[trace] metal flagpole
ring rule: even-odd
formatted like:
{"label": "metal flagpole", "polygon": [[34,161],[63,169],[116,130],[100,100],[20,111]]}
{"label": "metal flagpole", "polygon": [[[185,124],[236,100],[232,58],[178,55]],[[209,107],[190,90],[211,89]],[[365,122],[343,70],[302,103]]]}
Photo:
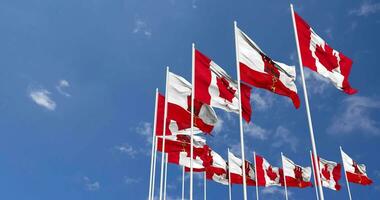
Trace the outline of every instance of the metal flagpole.
{"label": "metal flagpole", "polygon": [[184,200],[184,196],[185,188],[184,190],[185,178],[185,166],[183,166],[182,169],[182,200]]}
{"label": "metal flagpole", "polygon": [[[297,48],[299,61],[299,66],[301,73],[301,78],[303,87],[305,102],[307,115],[309,128],[312,147],[313,157],[314,163],[318,163],[317,156],[317,152],[314,135],[310,110],[308,98],[306,85],[304,75],[303,67],[300,49],[299,44],[298,36],[296,28],[296,24],[295,19],[293,6],[294,5],[290,4],[294,31]],[[319,192],[319,196],[321,200],[324,200],[323,190],[321,184],[318,184]],[[319,166],[316,165],[316,174],[320,174]],[[318,181],[316,182],[321,183],[320,178],[320,176],[316,176]]]}
{"label": "metal flagpole", "polygon": [[149,186],[149,195],[148,199],[152,200],[152,191],[154,186],[152,181],[155,174],[153,174],[154,157],[155,151],[155,144],[156,126],[156,121],[158,98],[158,88],[156,88],[155,99],[155,103],[154,120],[153,125],[152,142],[151,159],[150,173]]}
{"label": "metal flagpole", "polygon": [[208,199],[207,198],[207,185],[206,174],[206,170],[204,173],[204,200]]}
{"label": "metal flagpole", "polygon": [[155,199],[154,198],[155,188],[155,182],[156,172],[156,168],[157,152],[157,137],[154,137],[155,148],[154,153],[153,169],[152,185],[152,189],[151,200]]}
{"label": "metal flagpole", "polygon": [[[288,197],[287,186],[285,173],[284,171],[283,175],[285,190],[285,194],[286,200],[288,200]],[[281,156],[282,164],[283,170],[284,168],[283,154],[281,151]]]}
{"label": "metal flagpole", "polygon": [[228,147],[228,176],[229,186],[228,184],[229,192],[229,200],[232,200],[231,181],[230,165],[230,161],[229,156],[230,152]]}
{"label": "metal flagpole", "polygon": [[343,151],[341,146],[340,145],[340,149],[342,161],[344,172],[345,175],[347,188],[349,196],[349,199],[352,200],[351,192],[350,189],[348,180],[346,171],[343,158],[343,153],[342,153]]}
{"label": "metal flagpole", "polygon": [[165,155],[165,149],[166,131],[166,124],[167,112],[168,94],[168,83],[169,67],[167,67],[166,70],[166,83],[165,96],[164,115],[163,133],[163,137],[161,158],[161,166],[160,185],[160,189],[159,200],[163,200],[163,185],[164,173]]}
{"label": "metal flagpole", "polygon": [[257,171],[256,162],[256,152],[254,151],[253,155],[254,153],[254,163],[255,177],[256,192],[256,199],[259,200],[258,185]]}
{"label": "metal flagpole", "polygon": [[196,44],[192,43],[192,84],[191,103],[191,141],[190,158],[191,156],[190,163],[190,192],[189,190],[190,196],[190,200],[193,200],[193,144],[194,146],[193,142],[194,128],[193,129],[194,123],[194,107],[195,81],[195,45]]}
{"label": "metal flagpole", "polygon": [[[319,200],[318,189],[316,178],[315,168],[312,155],[312,153],[310,150],[310,156],[312,167],[313,172],[314,176],[315,191],[316,193],[316,199]],[[319,166],[319,163],[318,164]]]}
{"label": "metal flagpole", "polygon": [[236,30],[237,32],[237,23],[238,22],[234,21],[234,25],[235,43],[236,58],[237,78],[238,85],[239,101],[239,115],[240,133],[241,153],[243,165],[242,169],[243,177],[243,194],[244,200],[247,200],[247,188],[246,183],[245,162],[244,142],[243,125],[242,113],[241,96],[240,78],[239,61],[239,53],[237,37]]}
{"label": "metal flagpole", "polygon": [[165,171],[164,186],[164,194],[163,199],[166,200],[167,194],[166,196],[167,182],[167,173],[168,159],[168,154],[164,153],[166,154],[165,157]]}

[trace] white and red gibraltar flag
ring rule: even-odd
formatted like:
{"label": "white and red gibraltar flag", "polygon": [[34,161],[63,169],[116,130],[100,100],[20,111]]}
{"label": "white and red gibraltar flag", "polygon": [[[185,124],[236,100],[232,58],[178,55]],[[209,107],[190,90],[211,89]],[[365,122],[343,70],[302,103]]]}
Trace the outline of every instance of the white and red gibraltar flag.
{"label": "white and red gibraltar flag", "polygon": [[311,167],[303,167],[296,164],[288,158],[284,156],[282,156],[283,167],[283,171],[285,178],[287,187],[297,187],[301,188],[310,187],[312,186],[311,179]]}
{"label": "white and red gibraltar flag", "polygon": [[302,60],[303,65],[318,73],[324,77],[328,79],[334,84],[336,88],[343,91],[348,94],[355,94],[357,90],[351,87],[349,81],[348,81],[351,69],[352,64],[352,60],[341,53],[330,47],[321,37],[317,35],[311,27],[295,12],[294,12],[296,27],[299,43]]}
{"label": "white and red gibraltar flag", "polygon": [[[166,136],[165,139],[165,153],[175,152],[186,151],[190,152],[191,146],[191,140],[190,136],[186,135],[172,135],[170,136]],[[199,136],[193,136],[193,143],[194,151],[200,151],[198,152],[204,151],[203,147],[207,146],[205,140]],[[158,135],[157,140],[157,150],[161,152],[162,152],[163,137]]]}
{"label": "white and red gibraltar flag", "polygon": [[[224,70],[209,58],[196,49],[195,50],[195,99],[196,99],[208,105],[222,109],[229,112],[239,113],[239,102],[238,87],[237,82],[230,77]],[[248,123],[251,117],[250,94],[251,90],[250,87],[245,86],[241,86],[242,98],[242,111],[243,117]]]}
{"label": "white and red gibraltar flag", "polygon": [[[183,78],[173,73],[169,72],[168,77],[168,89],[167,94],[168,98],[167,113],[167,128],[166,135],[179,134],[189,134],[191,126],[191,84]],[[206,133],[211,132],[218,119],[212,107],[198,101],[195,101],[194,114],[194,129],[198,134],[199,130]],[[164,115],[165,97],[159,95],[158,107],[157,112],[157,135],[162,135],[163,131],[163,121]]]}
{"label": "white and red gibraltar flag", "polygon": [[[243,184],[243,171],[242,169],[243,163],[241,159],[236,157],[230,152],[228,152],[228,168],[230,173],[231,181],[230,179],[231,184]],[[255,178],[255,172],[254,167],[250,162],[246,161],[245,162],[246,182],[247,185],[251,185],[252,186],[256,185]]]}
{"label": "white and red gibraltar flag", "polygon": [[[322,158],[318,157],[319,162],[320,176],[322,184],[322,186],[326,187],[333,190],[340,190],[341,188],[341,184],[340,186],[339,181],[341,177],[341,164],[331,161],[326,160]],[[314,172],[316,171],[315,169]]]}
{"label": "white and red gibraltar flag", "polygon": [[344,152],[341,150],[342,159],[343,161],[344,169],[346,173],[348,181],[350,182],[359,184],[364,185],[369,185],[373,183],[373,181],[367,176],[366,171],[366,166],[363,164],[358,164]]}
{"label": "white and red gibraltar flag", "polygon": [[282,169],[277,167],[273,167],[266,159],[256,154],[256,159],[257,177],[258,185],[267,187],[268,186],[282,186],[283,184],[283,171]]}
{"label": "white and red gibraltar flag", "polygon": [[228,185],[228,178],[227,167],[227,163],[219,154],[214,151],[211,151],[210,153],[211,161],[211,165],[207,166],[206,167],[206,178],[222,184],[224,185]]}
{"label": "white and red gibraltar flag", "polygon": [[260,88],[266,89],[280,95],[286,96],[290,98],[296,108],[299,108],[300,103],[295,82],[296,78],[296,72],[294,66],[289,66],[283,63],[278,62],[271,59],[243,32],[237,28],[236,34],[238,57],[240,72],[241,80],[253,86]]}

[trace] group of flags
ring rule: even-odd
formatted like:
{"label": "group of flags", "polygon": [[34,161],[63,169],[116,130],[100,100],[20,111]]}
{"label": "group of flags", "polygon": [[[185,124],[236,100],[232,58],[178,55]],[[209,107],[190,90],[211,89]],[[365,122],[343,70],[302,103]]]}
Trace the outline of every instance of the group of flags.
{"label": "group of flags", "polygon": [[[167,70],[165,95],[156,92],[156,102],[152,152],[152,157],[149,199],[154,199],[155,168],[157,151],[162,152],[160,188],[160,200],[165,199],[167,191],[163,187],[164,166],[166,162],[183,166],[183,170],[190,173],[190,199],[192,200],[192,176],[194,172],[203,172],[206,178],[225,185],[242,184],[246,193],[246,186],[266,187],[271,186],[281,186],[290,187],[304,188],[313,186],[310,179],[314,170],[314,185],[319,188],[319,198],[323,200],[322,186],[334,190],[340,190],[341,164],[321,158],[317,155],[308,104],[305,82],[303,75],[303,66],[307,67],[313,71],[326,78],[338,89],[348,94],[354,94],[358,91],[351,87],[348,78],[351,70],[352,62],[349,58],[331,47],[295,12],[291,5],[293,22],[300,64],[301,75],[303,84],[313,151],[310,152],[311,163],[319,163],[310,167],[300,166],[281,153],[282,167],[274,167],[263,157],[254,153],[253,158],[253,163],[245,159],[242,121],[251,122],[252,109],[250,104],[251,92],[252,87],[265,89],[277,94],[290,98],[296,108],[300,108],[300,100],[297,92],[295,67],[274,60],[270,57],[247,35],[235,24],[236,63],[238,76],[236,81],[226,71],[193,45],[192,54],[192,84],[182,77]],[[210,147],[200,133],[211,134],[218,121],[214,107],[240,115],[241,159],[228,150],[228,157],[227,161]],[[365,165],[358,164],[341,150],[344,172],[347,182],[369,185],[373,181],[367,176]]]}

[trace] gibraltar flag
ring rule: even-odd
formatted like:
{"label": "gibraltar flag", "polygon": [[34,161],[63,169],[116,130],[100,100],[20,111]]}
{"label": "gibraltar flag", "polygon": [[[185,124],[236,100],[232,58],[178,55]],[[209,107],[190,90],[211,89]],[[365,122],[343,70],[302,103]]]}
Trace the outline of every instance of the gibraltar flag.
{"label": "gibraltar flag", "polygon": [[227,163],[219,154],[214,151],[211,151],[210,154],[212,160],[210,165],[206,167],[206,178],[222,184],[224,185],[228,185],[228,178],[227,167]]}
{"label": "gibraltar flag", "polygon": [[346,173],[348,181],[350,182],[359,184],[364,185],[368,185],[372,184],[373,181],[370,179],[369,178],[366,173],[366,166],[363,164],[358,164],[344,152],[341,150],[342,159],[343,161],[344,169]]}
{"label": "gibraltar flag", "polygon": [[296,28],[299,42],[299,46],[301,54],[303,65],[318,73],[324,77],[328,79],[334,84],[336,88],[343,91],[348,94],[354,94],[358,91],[351,87],[348,80],[350,74],[352,63],[351,59],[347,57],[341,53],[330,47],[321,37],[317,35],[311,27],[294,11]]}
{"label": "gibraltar flag", "polygon": [[311,176],[311,167],[302,167],[296,164],[288,158],[282,155],[283,169],[287,187],[300,187],[298,188],[311,187],[312,183],[310,182]]}
{"label": "gibraltar flag", "polygon": [[[236,157],[230,152],[228,152],[228,168],[230,173],[231,181],[230,179],[231,184],[243,184],[243,171],[242,169],[243,163],[241,159]],[[251,185],[252,186],[256,185],[255,178],[255,172],[254,167],[250,162],[246,161],[245,162],[246,182],[247,185]]]}
{"label": "gibraltar flag", "polygon": [[[238,87],[237,82],[230,77],[223,69],[214,62],[199,51],[195,49],[195,99],[196,99],[208,105],[222,109],[229,112],[239,113],[239,102]],[[250,94],[251,90],[249,87],[245,87],[241,86],[242,96],[242,104],[243,116],[246,121],[249,122],[251,117]]]}
{"label": "gibraltar flag", "polygon": [[[168,77],[168,89],[167,93],[168,99],[168,105],[167,120],[176,122],[174,126],[170,125],[170,129],[181,130],[191,128],[191,84],[183,78],[173,73],[169,72]],[[195,101],[194,112],[194,126],[198,128],[202,131],[207,133],[211,133],[215,124],[217,123],[217,117],[215,112],[211,106]]]}
{"label": "gibraltar flag", "polygon": [[255,160],[256,158],[257,177],[258,185],[267,187],[268,186],[282,186],[283,184],[283,170],[280,168],[271,166],[269,162],[264,158],[256,154]]}
{"label": "gibraltar flag", "polygon": [[[191,142],[190,136],[186,135],[173,135],[169,136],[165,136],[165,151],[166,153],[175,152],[186,151],[190,152],[191,145],[190,140]],[[198,136],[193,136],[193,143],[194,151],[204,151],[203,147],[207,146],[205,140],[202,138]],[[162,152],[163,137],[158,135],[157,140],[157,150],[161,152]]]}
{"label": "gibraltar flag", "polygon": [[341,164],[331,161],[326,160],[319,157],[318,156],[320,172],[321,176],[322,186],[326,187],[333,190],[340,190],[341,188],[341,186],[338,181],[340,180],[341,176]]}
{"label": "gibraltar flag", "polygon": [[300,103],[295,82],[296,78],[296,74],[295,67],[284,64],[273,60],[266,55],[247,35],[240,30],[241,29],[235,28],[237,29],[235,33],[236,35],[239,66],[240,66],[240,72],[241,80],[249,84],[259,88],[263,88],[271,91],[275,93],[280,95],[287,96],[292,99],[293,103],[296,108],[299,108]]}

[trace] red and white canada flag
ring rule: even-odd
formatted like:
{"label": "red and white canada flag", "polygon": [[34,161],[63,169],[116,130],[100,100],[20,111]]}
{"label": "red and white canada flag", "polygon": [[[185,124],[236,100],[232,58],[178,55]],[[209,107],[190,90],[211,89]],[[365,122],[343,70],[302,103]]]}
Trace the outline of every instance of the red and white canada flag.
{"label": "red and white canada flag", "polygon": [[319,163],[320,174],[322,185],[323,186],[333,190],[340,190],[341,188],[341,184],[340,186],[339,181],[341,177],[341,164],[331,161],[326,160],[322,158],[318,157]]}
{"label": "red and white canada flag", "polygon": [[283,170],[286,182],[286,186],[289,187],[300,187],[298,188],[311,187],[312,183],[310,182],[311,178],[311,167],[304,167],[297,165],[292,161],[288,158],[284,156],[282,156]]}
{"label": "red and white canada flag", "polygon": [[332,48],[318,35],[315,32],[296,12],[294,12],[296,28],[299,42],[299,46],[301,54],[302,60],[303,65],[316,72],[328,79],[334,84],[336,88],[343,91],[348,94],[354,94],[358,91],[351,87],[349,81],[348,81],[351,69],[352,64],[352,60],[336,50]]}
{"label": "red and white canada flag", "polygon": [[[230,77],[223,69],[210,59],[199,51],[195,49],[195,99],[196,99],[208,105],[222,109],[229,112],[239,113],[239,102],[238,87],[237,82]],[[241,87],[242,95],[242,105],[243,115],[244,119],[249,123],[251,115],[250,96],[250,91],[251,91],[249,87]]]}
{"label": "red and white canada flag", "polygon": [[373,181],[367,176],[366,171],[366,166],[363,164],[359,164],[357,163],[344,152],[341,149],[341,152],[344,168],[347,178],[349,182],[355,183],[363,185],[369,185],[373,183]]}
{"label": "red and white canada flag", "polygon": [[240,29],[236,28],[237,29],[235,33],[236,34],[238,57],[240,72],[241,80],[253,86],[260,88],[266,89],[280,95],[287,96],[292,100],[295,107],[299,109],[300,103],[295,82],[296,78],[296,74],[295,67],[286,65],[286,64],[275,61],[270,58],[243,32]]}
{"label": "red and white canada flag", "polygon": [[279,186],[283,185],[283,171],[282,169],[277,167],[273,167],[266,159],[256,154],[256,159],[257,177],[258,185],[267,187],[268,186]]}
{"label": "red and white canada flag", "polygon": [[[168,98],[167,113],[167,127],[166,135],[179,134],[189,134],[191,126],[191,84],[183,78],[173,73],[169,72],[168,77],[168,89],[167,94]],[[211,133],[215,124],[217,123],[217,117],[215,112],[211,106],[205,104],[195,100],[194,115],[194,127],[196,127],[194,130],[199,134],[199,130],[206,133]],[[165,104],[165,98],[161,95],[159,95],[159,99],[157,113],[157,135],[162,135],[163,131],[164,108]]]}
{"label": "red and white canada flag", "polygon": [[[243,184],[243,172],[242,168],[243,164],[242,160],[233,155],[230,151],[228,154],[228,167],[230,174],[231,178],[230,182],[232,183],[230,184]],[[249,185],[253,186],[256,184],[255,179],[255,172],[254,167],[250,162],[246,161],[245,162],[246,184]]]}
{"label": "red and white canada flag", "polygon": [[206,166],[206,178],[222,184],[224,185],[228,185],[228,178],[227,167],[227,163],[219,154],[214,151],[211,151],[210,154],[212,160],[210,163],[212,164],[208,166]]}

